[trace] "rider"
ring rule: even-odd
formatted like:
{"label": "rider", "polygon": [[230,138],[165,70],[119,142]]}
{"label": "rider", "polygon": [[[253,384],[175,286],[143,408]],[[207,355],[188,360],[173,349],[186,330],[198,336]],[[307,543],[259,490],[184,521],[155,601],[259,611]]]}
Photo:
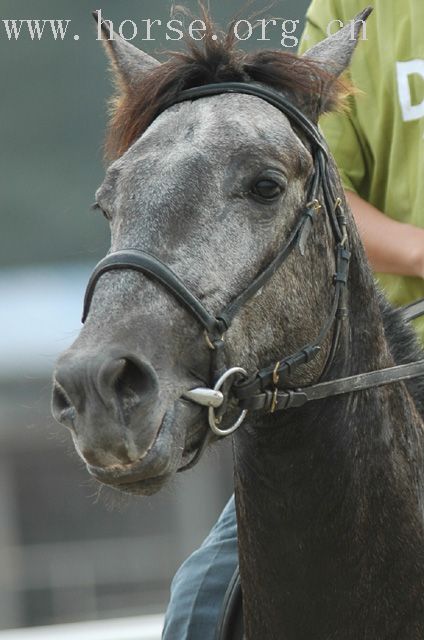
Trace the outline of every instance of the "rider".
{"label": "rider", "polygon": [[[424,4],[419,0],[406,0],[402,4],[392,0],[374,0],[374,9],[362,33],[368,39],[357,46],[349,71],[354,85],[361,91],[352,97],[349,114],[333,114],[323,117],[320,124],[338,166],[347,199],[351,207],[370,261],[386,294],[394,305],[402,305],[424,296],[424,214],[422,206],[424,191],[423,171],[424,165],[424,43],[421,32],[424,16]],[[363,0],[313,0],[307,14],[307,25],[300,47],[301,54],[336,28],[337,20],[345,24],[365,6]],[[424,342],[424,319],[415,325]]]}
{"label": "rider", "polygon": [[[352,104],[348,114],[331,114],[323,117],[320,124],[338,165],[347,199],[351,207],[372,266],[389,299],[396,305],[405,304],[424,295],[424,213],[421,205],[424,200],[424,181],[420,179],[424,172],[424,42],[421,31],[424,20],[424,3],[420,0],[373,0],[374,11],[366,25],[366,40],[358,46],[350,67],[353,84],[361,90],[350,98]],[[200,548],[186,560],[175,576],[171,589],[171,599],[166,615],[163,640],[213,640],[225,592],[237,565],[237,531],[234,501],[232,497],[212,530]],[[307,22],[300,48],[302,53],[335,30],[337,24],[345,24],[364,8],[364,0],[313,0],[307,13]],[[424,319],[415,325],[424,343]]]}

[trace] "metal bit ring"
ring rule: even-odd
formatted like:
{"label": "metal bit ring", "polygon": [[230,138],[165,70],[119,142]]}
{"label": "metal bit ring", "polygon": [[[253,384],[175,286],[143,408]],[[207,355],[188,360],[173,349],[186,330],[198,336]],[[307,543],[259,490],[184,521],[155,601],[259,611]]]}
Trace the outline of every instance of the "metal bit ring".
{"label": "metal bit ring", "polygon": [[[216,417],[214,406],[210,406],[208,412],[208,419],[211,430],[218,436],[223,437],[232,433],[241,425],[245,418],[248,410],[243,410],[235,423],[229,429],[221,429],[217,426],[222,421]],[[240,374],[247,379],[248,375],[246,370],[240,367],[233,367],[229,369],[219,378],[214,387],[214,391],[219,391],[227,379],[236,374]]]}

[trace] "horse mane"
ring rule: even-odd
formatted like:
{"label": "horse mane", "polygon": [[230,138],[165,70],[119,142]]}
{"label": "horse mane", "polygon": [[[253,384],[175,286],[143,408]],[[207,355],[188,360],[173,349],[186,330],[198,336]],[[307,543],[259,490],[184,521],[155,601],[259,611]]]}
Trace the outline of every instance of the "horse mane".
{"label": "horse mane", "polygon": [[[413,327],[404,321],[401,311],[390,304],[385,296],[378,288],[378,299],[386,338],[394,360],[396,364],[404,364],[422,359],[424,359],[424,352],[418,340],[417,335]],[[418,377],[405,382],[408,389],[421,416],[424,417],[424,381],[423,377]]]}
{"label": "horse mane", "polygon": [[111,115],[105,145],[105,157],[109,161],[121,156],[144,132],[154,119],[163,104],[172,101],[182,90],[210,83],[229,81],[244,82],[259,82],[279,90],[288,91],[300,104],[315,105],[316,112],[323,111],[322,106],[328,111],[340,106],[344,97],[351,91],[348,85],[330,74],[314,59],[279,50],[262,50],[250,53],[241,50],[234,30],[235,21],[230,24],[226,32],[222,32],[213,22],[206,9],[202,6],[202,18],[207,28],[202,41],[196,42],[185,33],[185,52],[169,51],[165,62],[146,73],[135,87],[118,82],[119,93],[112,101]]}

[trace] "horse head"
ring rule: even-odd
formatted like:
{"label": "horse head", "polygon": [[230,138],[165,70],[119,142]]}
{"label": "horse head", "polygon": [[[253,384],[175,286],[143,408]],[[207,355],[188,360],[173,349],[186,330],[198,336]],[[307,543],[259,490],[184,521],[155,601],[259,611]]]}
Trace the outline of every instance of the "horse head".
{"label": "horse head", "polygon": [[[174,54],[162,64],[111,32],[104,21],[105,44],[118,80],[119,94],[108,135],[108,166],[104,180],[96,194],[96,206],[110,222],[112,253],[135,250],[154,255],[176,275],[213,318],[253,282],[287,242],[305,208],[315,168],[310,140],[294,121],[261,97],[235,92],[178,101],[180,92],[202,85],[223,82],[250,83],[276,91],[314,124],[322,112],[336,107],[344,87],[338,79],[349,63],[367,10],[348,25],[302,56],[268,50],[253,54],[241,53],[229,34],[215,39],[215,27],[210,22],[202,45],[188,44],[187,52]],[[77,451],[95,478],[120,490],[143,494],[154,493],[176,472],[188,465],[203,441],[208,428],[204,408],[187,399],[188,390],[209,385],[211,344],[202,325],[166,286],[145,272],[122,268],[104,271],[91,291],[88,315],[77,339],[59,359],[54,376],[53,413],[57,420],[69,428]],[[318,212],[306,245],[291,252],[269,280],[240,308],[225,336],[225,360],[252,372],[313,340],[332,303],[333,291],[330,285],[335,269],[334,236],[329,217]],[[294,385],[299,374],[303,383],[318,380],[326,364],[331,342],[330,333],[322,342],[320,350],[293,375]]]}

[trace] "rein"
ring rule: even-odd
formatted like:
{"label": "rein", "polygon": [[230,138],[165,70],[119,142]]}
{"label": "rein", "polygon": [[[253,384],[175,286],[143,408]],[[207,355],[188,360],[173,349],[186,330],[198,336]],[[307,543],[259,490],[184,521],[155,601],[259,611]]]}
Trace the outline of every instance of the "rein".
{"label": "rein", "polygon": [[[328,170],[328,152],[323,138],[317,127],[297,108],[276,91],[254,83],[226,82],[206,85],[182,91],[175,99],[160,108],[155,117],[175,104],[204,97],[228,93],[246,94],[260,98],[280,110],[310,141],[314,164],[314,169],[302,213],[288,237],[267,267],[215,317],[211,314],[173,271],[155,256],[143,250],[131,249],[110,253],[98,263],[91,276],[86,289],[82,322],[87,318],[97,282],[104,273],[114,270],[128,269],[138,271],[156,280],[204,327],[206,339],[211,355],[210,388],[201,387],[187,391],[183,398],[208,408],[208,419],[211,430],[218,436],[223,437],[235,431],[243,421],[248,411],[261,411],[272,412],[301,406],[310,401],[358,391],[424,375],[424,359],[414,362],[294,389],[288,386],[291,374],[300,366],[312,360],[318,354],[327,335],[333,328],[333,341],[323,374],[329,370],[337,349],[343,321],[347,315],[346,296],[350,254],[348,246],[347,221],[341,205],[341,199],[334,194]],[[238,312],[271,278],[296,248],[303,257],[314,221],[320,215],[327,215],[333,232],[336,272],[333,277],[334,296],[330,311],[315,340],[288,356],[282,356],[279,361],[250,375],[241,367],[226,368],[224,336]],[[232,426],[222,430],[221,425],[231,394],[236,400],[242,413]],[[424,299],[404,308],[402,312],[405,319],[410,320],[424,314]],[[192,459],[181,471],[192,466],[197,462],[209,439],[209,431]]]}

